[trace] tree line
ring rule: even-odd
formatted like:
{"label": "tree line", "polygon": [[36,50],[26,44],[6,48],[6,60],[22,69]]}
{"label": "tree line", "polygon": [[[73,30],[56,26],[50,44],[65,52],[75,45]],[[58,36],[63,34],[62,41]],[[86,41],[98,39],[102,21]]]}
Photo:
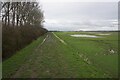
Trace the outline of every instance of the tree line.
{"label": "tree line", "polygon": [[2,55],[4,60],[5,59],[13,55],[17,51],[21,49],[32,42],[34,40],[41,36],[47,32],[47,30],[43,28],[44,17],[43,12],[41,8],[41,7],[38,2],[1,2],[2,6],[1,12],[2,18],[1,16],[2,22],[2,43],[3,43],[2,47],[3,55]]}
{"label": "tree line", "polygon": [[35,2],[4,2],[2,6],[2,22],[6,25],[12,24],[14,27],[15,25],[19,26],[27,24],[32,25],[40,25],[42,23],[43,19],[43,13],[41,9],[40,8],[39,3]]}

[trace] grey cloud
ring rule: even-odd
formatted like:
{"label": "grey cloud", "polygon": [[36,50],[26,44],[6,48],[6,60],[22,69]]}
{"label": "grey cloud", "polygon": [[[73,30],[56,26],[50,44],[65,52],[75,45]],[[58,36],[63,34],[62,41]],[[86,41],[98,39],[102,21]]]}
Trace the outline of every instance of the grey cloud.
{"label": "grey cloud", "polygon": [[[116,2],[91,2],[78,3],[72,2],[74,3],[62,3],[58,4],[54,3],[50,3],[45,5],[43,5],[43,7],[45,14],[45,19],[49,19],[49,21],[47,22],[45,23],[45,27],[50,30],[76,30],[83,29],[90,30],[88,29],[93,30],[99,29],[103,30],[105,29],[116,30],[117,28],[117,24],[118,24],[117,20],[118,14],[118,3]],[[51,20],[58,21],[58,23],[53,23],[55,22],[51,23],[49,22]]]}

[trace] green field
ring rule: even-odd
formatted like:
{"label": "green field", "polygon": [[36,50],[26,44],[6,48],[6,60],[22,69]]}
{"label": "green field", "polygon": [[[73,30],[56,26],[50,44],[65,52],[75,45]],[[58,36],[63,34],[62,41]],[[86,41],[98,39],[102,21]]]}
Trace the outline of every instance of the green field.
{"label": "green field", "polygon": [[[35,41],[29,45],[25,48],[18,52],[13,56],[7,60],[3,62],[3,77],[6,78],[6,77],[9,78],[116,78],[118,75],[118,33],[116,32],[48,32],[47,34]],[[86,34],[99,36],[98,38],[82,37],[74,37],[70,36],[75,34]],[[98,35],[102,33],[103,34],[111,34],[109,35]]]}

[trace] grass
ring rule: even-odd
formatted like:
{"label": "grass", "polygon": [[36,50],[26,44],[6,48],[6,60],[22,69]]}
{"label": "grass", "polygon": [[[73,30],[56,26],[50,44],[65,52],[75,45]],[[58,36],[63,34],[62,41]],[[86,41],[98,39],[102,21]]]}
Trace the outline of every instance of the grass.
{"label": "grass", "polygon": [[31,43],[31,44],[19,51],[14,55],[8,59],[3,62],[2,64],[3,70],[3,72],[2,76],[4,77],[8,77],[9,75],[9,77],[16,72],[19,67],[23,64],[32,53],[38,45],[42,42],[45,37],[46,36],[43,36],[39,38],[35,41]]}
{"label": "grass", "polygon": [[[57,35],[62,39],[77,52],[78,51],[79,53],[84,55],[88,57],[88,59],[93,63],[91,64],[95,66],[99,69],[103,69],[101,70],[106,71],[104,72],[112,77],[116,77],[118,76],[117,72],[118,74],[118,33],[116,32],[103,32],[106,34],[110,33],[112,35],[106,35],[100,36],[104,38],[86,38],[88,37],[84,38],[80,37],[78,38],[77,36],[77,38],[69,36],[72,34],[83,34],[98,35],[99,32],[90,33],[86,32],[66,32],[60,33],[62,32],[56,32]],[[112,49],[115,51],[115,54],[108,54],[111,53],[107,50]]]}
{"label": "grass", "polygon": [[[117,60],[118,62],[117,56],[118,56],[117,37],[117,33],[111,33],[111,35],[107,36],[102,36],[105,38],[78,38],[72,37],[69,35],[74,34],[88,34],[92,35],[93,34],[97,35],[97,31],[96,33],[76,32],[54,32],[55,34],[67,43],[67,45],[63,44],[55,35],[49,32],[47,35],[45,42],[41,45],[40,44],[42,41],[44,37],[37,40],[31,44],[27,47],[22,50],[15,55],[10,58],[4,62],[3,63],[3,77],[7,77],[7,78],[11,77],[18,78],[108,78],[113,77],[111,78],[117,77],[117,72],[118,70],[117,65],[118,67]],[[111,54],[110,56],[108,49],[111,48],[116,51],[115,54]]]}

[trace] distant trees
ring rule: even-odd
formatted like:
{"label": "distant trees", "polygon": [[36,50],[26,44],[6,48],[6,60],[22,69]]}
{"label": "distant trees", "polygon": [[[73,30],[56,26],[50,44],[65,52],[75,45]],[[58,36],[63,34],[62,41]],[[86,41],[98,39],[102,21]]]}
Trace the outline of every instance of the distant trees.
{"label": "distant trees", "polygon": [[40,36],[46,33],[47,31],[48,30],[44,29],[42,24],[44,20],[44,17],[43,12],[38,2],[2,2],[2,8],[1,12],[2,18],[1,17],[2,21],[2,49],[3,55],[2,53],[3,59],[5,59],[9,57],[14,53],[27,45]]}

